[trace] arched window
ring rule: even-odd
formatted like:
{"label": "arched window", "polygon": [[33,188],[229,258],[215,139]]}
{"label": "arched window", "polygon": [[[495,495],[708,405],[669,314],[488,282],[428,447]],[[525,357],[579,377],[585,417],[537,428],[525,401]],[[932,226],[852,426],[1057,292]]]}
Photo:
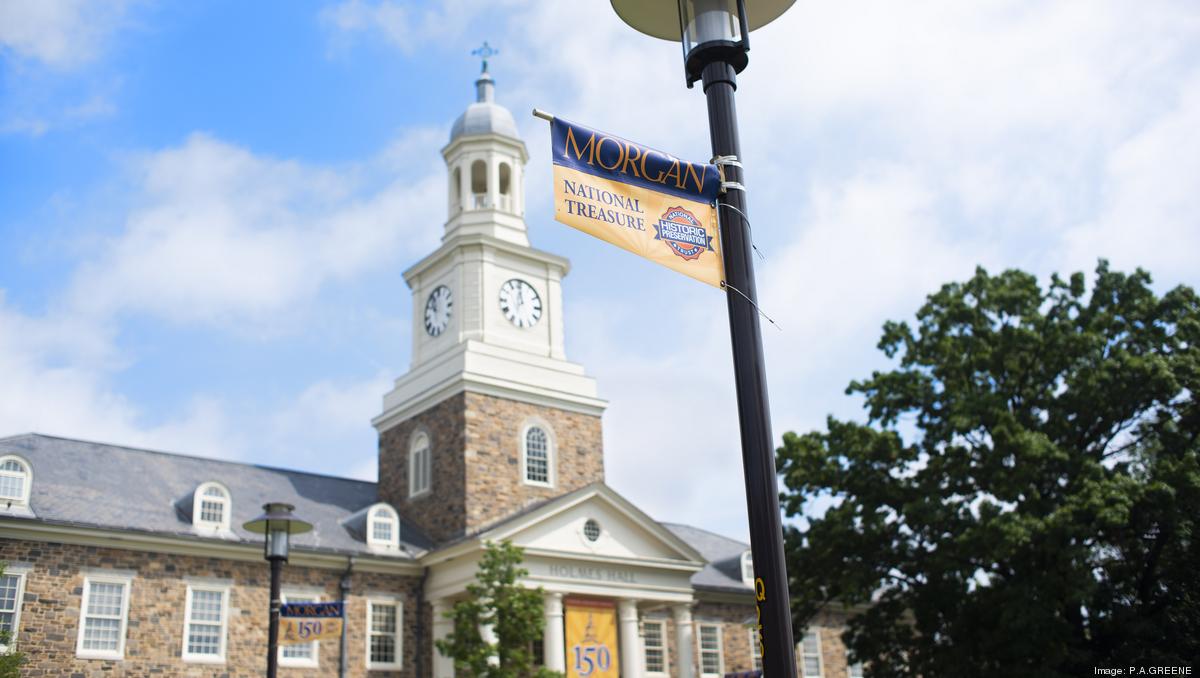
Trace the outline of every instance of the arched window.
{"label": "arched window", "polygon": [[487,199],[487,170],[486,163],[482,160],[475,160],[471,166],[471,182],[472,204],[472,209],[483,209],[489,207]]}
{"label": "arched window", "polygon": [[753,565],[752,552],[748,550],[741,555],[741,570],[743,582],[750,586],[754,586],[754,570]]}
{"label": "arched window", "polygon": [[230,529],[231,515],[231,499],[229,491],[222,485],[216,482],[207,482],[200,485],[194,493],[193,516],[193,523],[195,527],[205,529],[226,531]]}
{"label": "arched window", "polygon": [[399,533],[400,529],[398,514],[389,506],[385,504],[378,504],[370,509],[368,513],[367,529],[366,534],[369,547],[388,549],[399,549]]}
{"label": "arched window", "polygon": [[22,458],[15,456],[0,457],[0,502],[4,502],[10,505],[28,505],[32,482],[32,475],[30,465]]}
{"label": "arched window", "polygon": [[418,432],[413,438],[410,445],[409,464],[409,496],[414,497],[428,492],[431,487],[431,448],[429,436],[423,432]]}
{"label": "arched window", "polygon": [[526,429],[524,437],[523,456],[524,479],[526,483],[538,485],[552,486],[554,482],[553,471],[553,443],[546,429],[538,425],[533,425]]}
{"label": "arched window", "polygon": [[499,168],[499,208],[505,211],[512,212],[511,179],[512,171],[509,163],[500,163]]}

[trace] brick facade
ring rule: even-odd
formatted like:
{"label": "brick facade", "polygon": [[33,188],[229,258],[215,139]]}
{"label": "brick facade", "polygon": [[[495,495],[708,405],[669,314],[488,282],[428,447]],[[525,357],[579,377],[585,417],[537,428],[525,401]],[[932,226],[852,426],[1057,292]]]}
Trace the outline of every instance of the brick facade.
{"label": "brick facade", "polygon": [[[692,608],[693,642],[692,652],[696,677],[701,676],[700,639],[700,626],[716,624],[721,626],[722,669],[725,674],[753,670],[750,628],[745,624],[755,616],[755,608],[752,603],[744,604],[708,602],[699,602]],[[821,611],[809,626],[819,633],[822,658],[821,678],[849,678],[846,650],[840,635],[845,630],[846,615],[839,612]],[[676,639],[676,626],[670,611],[650,611],[644,619],[663,623],[668,656],[668,676],[679,677],[679,657]],[[800,652],[797,647],[797,676],[803,677]]]}
{"label": "brick facade", "polygon": [[[604,480],[601,421],[599,417],[466,391],[451,397],[381,433],[379,451],[380,496],[439,542],[481,530],[531,504]],[[554,445],[554,487],[543,487],[524,483],[521,463],[524,429],[535,422],[548,428]],[[432,453],[431,491],[411,499],[408,494],[408,454],[413,435],[420,430],[430,436]]]}
{"label": "brick facade", "polygon": [[[97,547],[11,540],[0,541],[0,561],[32,565],[26,577],[24,601],[16,645],[29,658],[21,676],[70,676],[77,678],[120,675],[135,678],[146,676],[220,676],[230,678],[263,676],[266,662],[269,571],[267,563],[147,553]],[[348,676],[366,676],[366,620],[368,595],[385,593],[398,597],[402,603],[402,671],[369,671],[372,678],[414,677],[416,662],[423,661],[428,675],[429,652],[418,653],[414,619],[419,578],[354,572],[346,612]],[[132,571],[124,659],[120,661],[76,658],[85,571],[99,570]],[[231,581],[225,664],[183,663],[182,652],[188,577],[225,579]],[[339,600],[341,571],[290,566],[284,567],[283,586],[323,590],[323,600]],[[339,659],[339,642],[328,639],[320,643],[318,669],[280,668],[279,676],[337,676]]]}

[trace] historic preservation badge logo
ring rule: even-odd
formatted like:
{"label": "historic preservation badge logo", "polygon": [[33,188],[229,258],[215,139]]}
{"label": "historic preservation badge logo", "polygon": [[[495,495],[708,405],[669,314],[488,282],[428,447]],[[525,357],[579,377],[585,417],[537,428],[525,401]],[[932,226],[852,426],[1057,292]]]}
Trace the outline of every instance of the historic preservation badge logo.
{"label": "historic preservation badge logo", "polygon": [[655,240],[661,240],[678,256],[685,260],[696,260],[705,252],[712,250],[712,238],[696,216],[683,207],[669,207],[655,226],[656,233]]}

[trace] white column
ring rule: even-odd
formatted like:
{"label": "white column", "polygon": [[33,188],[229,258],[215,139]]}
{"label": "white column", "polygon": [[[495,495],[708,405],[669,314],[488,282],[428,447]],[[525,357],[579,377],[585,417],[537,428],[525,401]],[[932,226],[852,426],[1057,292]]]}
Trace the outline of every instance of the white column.
{"label": "white column", "polygon": [[544,597],[544,617],[545,623],[543,641],[543,663],[547,669],[561,673],[566,673],[565,646],[563,619],[563,594],[554,592],[545,592]]}
{"label": "white column", "polygon": [[675,605],[673,610],[676,633],[676,649],[677,653],[676,662],[678,669],[678,678],[695,678],[695,656],[691,610],[688,604]]}
{"label": "white column", "polygon": [[640,678],[642,674],[642,661],[639,638],[637,601],[632,599],[621,599],[618,607],[621,678]]}
{"label": "white column", "polygon": [[[445,600],[437,600],[432,603],[433,616],[432,623],[434,640],[445,640],[451,635],[453,627],[453,621],[445,616],[451,608]],[[432,678],[454,678],[455,673],[453,660],[441,654],[434,643],[432,650],[432,667],[433,673]]]}
{"label": "white column", "polygon": [[[484,624],[479,627],[481,636],[484,642],[494,647],[498,644],[498,638],[493,624]],[[499,666],[499,656],[494,653],[489,656],[487,661],[490,666]]]}

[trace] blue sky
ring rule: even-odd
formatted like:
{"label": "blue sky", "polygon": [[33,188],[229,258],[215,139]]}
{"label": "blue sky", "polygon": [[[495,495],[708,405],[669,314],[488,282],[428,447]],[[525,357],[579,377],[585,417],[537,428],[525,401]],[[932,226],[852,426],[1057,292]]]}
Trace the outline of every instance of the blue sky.
{"label": "blue sky", "polygon": [[[574,266],[565,283],[568,357],[585,365],[610,403],[605,426],[608,482],[656,518],[701,525],[738,537],[746,533],[726,318],[721,293],[580,235],[552,221],[547,128],[527,113],[534,106],[700,161],[709,155],[703,95],[684,87],[678,46],[642,36],[620,23],[606,2],[234,2],[3,0],[0,11],[0,436],[27,430],[373,479],[376,437],[369,423],[391,381],[408,368],[410,297],[399,272],[436,246],[444,219],[445,172],[439,153],[453,120],[471,100],[478,61],[469,54],[484,38],[502,51],[493,61],[498,101],[512,109],[530,150],[527,217],[534,246],[570,257]],[[861,418],[858,403],[842,393],[849,381],[888,364],[874,348],[883,321],[911,317],[925,294],[982,266],[1049,273],[1091,269],[1104,256],[1120,269],[1147,268],[1160,288],[1200,284],[1200,11],[1190,2],[800,3],[757,34],[738,97],[763,305],[783,330],[765,329],[775,433],[820,427],[828,414]],[[711,411],[703,430],[666,412]]]}

